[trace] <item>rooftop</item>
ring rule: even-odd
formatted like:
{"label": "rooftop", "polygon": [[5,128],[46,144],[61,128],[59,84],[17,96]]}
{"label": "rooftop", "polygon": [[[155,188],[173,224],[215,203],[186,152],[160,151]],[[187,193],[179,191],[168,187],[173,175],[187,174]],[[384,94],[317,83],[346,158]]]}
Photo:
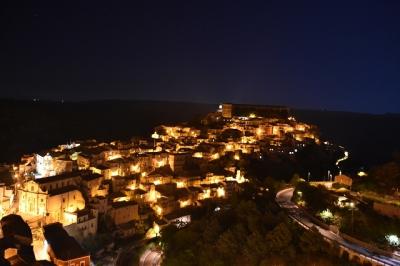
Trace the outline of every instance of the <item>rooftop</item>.
{"label": "rooftop", "polygon": [[74,172],[69,172],[57,175],[47,177],[39,178],[35,179],[35,182],[39,184],[43,184],[48,183],[65,179],[77,177],[81,176],[82,171],[72,171]]}
{"label": "rooftop", "polygon": [[116,201],[118,202],[113,202],[112,205],[113,208],[122,208],[124,207],[137,205],[137,202],[135,201]]}
{"label": "rooftop", "polygon": [[52,196],[63,194],[67,192],[68,192],[72,191],[77,190],[79,191],[78,187],[74,185],[70,185],[56,189],[50,190],[49,195]]}

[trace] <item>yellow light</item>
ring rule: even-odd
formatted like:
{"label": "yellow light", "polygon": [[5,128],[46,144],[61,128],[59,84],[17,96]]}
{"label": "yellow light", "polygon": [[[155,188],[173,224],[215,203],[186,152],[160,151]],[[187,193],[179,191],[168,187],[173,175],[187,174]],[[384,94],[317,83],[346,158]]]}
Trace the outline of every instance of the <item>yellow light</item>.
{"label": "yellow light", "polygon": [[155,210],[157,214],[157,215],[161,216],[163,212],[163,211],[162,207],[161,207],[157,205],[155,208],[157,210]]}
{"label": "yellow light", "polygon": [[249,116],[249,118],[255,118],[257,116],[253,113],[252,112]]}
{"label": "yellow light", "polygon": [[153,227],[148,230],[146,234],[146,239],[151,239],[160,235],[160,228],[158,224],[154,222],[153,223]]}
{"label": "yellow light", "polygon": [[369,175],[367,173],[363,171],[359,171],[357,174],[358,176],[363,177]]}
{"label": "yellow light", "polygon": [[256,132],[257,136],[261,136],[263,132],[264,131],[260,128],[257,128]]}
{"label": "yellow light", "polygon": [[240,156],[237,154],[235,154],[234,157],[235,160],[240,160]]}
{"label": "yellow light", "polygon": [[231,151],[233,149],[233,145],[229,144],[226,145],[226,150]]}
{"label": "yellow light", "polygon": [[157,160],[156,162],[156,166],[157,168],[162,167],[165,165],[165,161],[163,160]]}
{"label": "yellow light", "polygon": [[213,160],[219,159],[219,155],[220,154],[216,153],[212,155],[211,158]]}
{"label": "yellow light", "polygon": [[196,158],[202,158],[203,156],[201,152],[197,152],[193,154],[193,157]]}
{"label": "yellow light", "polygon": [[134,184],[130,184],[132,185],[128,185],[127,188],[131,190],[132,190],[136,189],[136,185]]}
{"label": "yellow light", "polygon": [[130,169],[132,173],[133,172],[137,172],[136,173],[140,172],[140,168],[139,164],[135,164],[137,165],[131,165]]}
{"label": "yellow light", "polygon": [[109,155],[107,159],[107,161],[113,160],[116,159],[121,158],[121,155],[119,154],[111,154],[113,155]]}
{"label": "yellow light", "polygon": [[120,202],[129,201],[129,198],[125,196],[126,197],[119,197],[115,199],[114,198],[114,202]]}
{"label": "yellow light", "polygon": [[177,188],[182,188],[186,187],[185,183],[182,181],[178,181],[177,183],[176,181]]}
{"label": "yellow light", "polygon": [[115,171],[114,169],[111,173],[111,176],[118,176],[119,174],[119,172],[117,168]]}
{"label": "yellow light", "polygon": [[203,193],[199,195],[199,200],[203,200],[209,198],[210,198],[211,194],[211,193],[210,189],[206,189],[202,191],[204,192]]}
{"label": "yellow light", "polygon": [[153,228],[156,235],[159,235],[160,233],[160,229],[159,225],[155,223]]}
{"label": "yellow light", "polygon": [[223,187],[219,187],[218,189],[217,187],[217,197],[224,197],[225,195],[225,191]]}
{"label": "yellow light", "polygon": [[191,201],[189,200],[185,200],[187,201],[179,201],[180,205],[180,208],[183,208],[190,205]]}
{"label": "yellow light", "polygon": [[146,177],[147,175],[147,173],[146,172],[142,172],[141,175],[142,177]]}

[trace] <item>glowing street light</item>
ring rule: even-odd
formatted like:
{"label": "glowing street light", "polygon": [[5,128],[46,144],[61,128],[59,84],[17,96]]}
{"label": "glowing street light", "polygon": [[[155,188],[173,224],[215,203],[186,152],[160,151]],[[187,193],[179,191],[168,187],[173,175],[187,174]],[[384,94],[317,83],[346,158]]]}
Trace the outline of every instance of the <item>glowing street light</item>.
{"label": "glowing street light", "polygon": [[153,139],[159,139],[160,135],[155,131],[151,136]]}
{"label": "glowing street light", "polygon": [[320,217],[325,220],[332,219],[333,217],[333,216],[332,212],[328,209],[325,210],[324,210],[320,213]]}
{"label": "glowing street light", "polygon": [[217,196],[220,197],[225,197],[225,191],[223,187],[219,187],[218,189],[217,187]]}
{"label": "glowing street light", "polygon": [[389,234],[391,235],[386,235],[385,238],[391,246],[395,246],[396,247],[400,246],[400,240],[398,236],[393,234]]}
{"label": "glowing street light", "polygon": [[151,136],[154,140],[154,148],[156,145],[156,140],[160,138],[160,135],[155,131]]}

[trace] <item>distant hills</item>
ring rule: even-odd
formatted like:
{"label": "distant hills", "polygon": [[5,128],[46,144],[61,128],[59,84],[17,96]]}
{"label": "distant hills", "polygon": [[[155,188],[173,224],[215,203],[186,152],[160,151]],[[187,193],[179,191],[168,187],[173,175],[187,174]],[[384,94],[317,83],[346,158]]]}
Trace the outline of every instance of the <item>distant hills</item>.
{"label": "distant hills", "polygon": [[[134,136],[149,136],[156,125],[164,123],[172,123],[189,121],[197,117],[216,110],[218,104],[204,104],[180,102],[141,101],[125,100],[114,100],[83,102],[42,102],[7,100],[0,100],[0,162],[10,162],[19,160],[22,154],[38,151],[73,140],[93,138],[108,141],[118,139],[128,139]],[[358,113],[308,110],[292,110],[294,116],[299,120],[320,126],[321,137],[337,144],[345,146],[350,152],[352,163],[356,166],[368,166],[389,160],[393,152],[400,151],[400,114],[375,115]]]}
{"label": "distant hills", "polygon": [[354,166],[363,166],[367,167],[391,160],[394,153],[400,151],[400,114],[386,114],[378,115],[372,114],[330,111],[300,110],[293,110],[294,114],[298,120],[311,123],[318,125],[320,129],[321,137],[334,143],[345,147],[350,153],[350,157],[351,161]]}

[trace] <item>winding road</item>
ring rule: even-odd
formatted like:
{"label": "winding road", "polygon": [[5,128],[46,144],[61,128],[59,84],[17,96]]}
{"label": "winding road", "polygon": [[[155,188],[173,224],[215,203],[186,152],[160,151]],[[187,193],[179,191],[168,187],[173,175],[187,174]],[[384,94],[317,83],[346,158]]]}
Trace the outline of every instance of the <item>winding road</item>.
{"label": "winding road", "polygon": [[289,188],[281,190],[277,193],[276,197],[276,201],[280,207],[285,209],[289,212],[289,217],[295,221],[303,227],[308,230],[314,226],[324,238],[338,243],[341,246],[351,250],[355,253],[360,257],[365,257],[373,263],[380,265],[400,266],[400,257],[393,255],[392,257],[390,256],[378,254],[369,250],[368,249],[357,244],[351,242],[344,239],[339,235],[329,230],[324,229],[311,221],[308,216],[304,211],[291,201],[292,195],[293,197],[294,188]]}

